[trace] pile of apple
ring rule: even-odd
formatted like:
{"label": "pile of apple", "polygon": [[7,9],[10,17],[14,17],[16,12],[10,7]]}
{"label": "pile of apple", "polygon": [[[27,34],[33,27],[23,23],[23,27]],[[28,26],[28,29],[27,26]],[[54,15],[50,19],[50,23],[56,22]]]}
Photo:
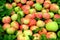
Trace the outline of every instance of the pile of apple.
{"label": "pile of apple", "polygon": [[[42,34],[45,34],[47,38],[52,38],[56,39],[57,38],[57,34],[55,32],[59,29],[58,26],[57,22],[53,21],[56,19],[60,18],[60,13],[59,6],[57,4],[53,3],[52,4],[50,0],[14,0],[14,2],[12,4],[6,3],[5,7],[6,5],[6,8],[11,9],[13,9],[13,13],[12,11],[11,16],[6,16],[2,18],[3,25],[3,29],[7,32],[5,33],[12,34],[13,34],[17,31],[16,37],[17,35],[17,40],[30,40],[29,35],[32,36],[34,36],[33,40],[39,40]],[[18,15],[21,15],[22,17],[20,20],[20,24],[17,20],[18,18]],[[33,31],[39,28],[43,28],[40,30],[38,30],[35,34]]]}

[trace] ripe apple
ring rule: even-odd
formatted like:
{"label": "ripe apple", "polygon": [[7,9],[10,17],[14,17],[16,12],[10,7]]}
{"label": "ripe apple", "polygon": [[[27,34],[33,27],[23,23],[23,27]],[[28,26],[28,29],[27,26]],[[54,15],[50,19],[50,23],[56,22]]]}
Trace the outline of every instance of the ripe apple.
{"label": "ripe apple", "polygon": [[6,30],[8,28],[10,28],[10,24],[6,23],[3,25],[3,29]]}
{"label": "ripe apple", "polygon": [[43,4],[44,2],[44,0],[36,0],[36,3]]}
{"label": "ripe apple", "polygon": [[54,13],[53,12],[49,12],[51,18],[55,17],[54,16]]}
{"label": "ripe apple", "polygon": [[38,3],[35,4],[35,9],[38,11],[42,10],[42,5],[41,5]]}
{"label": "ripe apple", "polygon": [[23,30],[28,30],[29,26],[28,25],[24,25],[24,24],[20,26],[20,29]]}
{"label": "ripe apple", "polygon": [[11,18],[13,21],[17,20],[18,16],[17,14],[13,14],[11,17]]}
{"label": "ripe apple", "polygon": [[33,40],[40,40],[40,34],[33,34],[34,38]]}
{"label": "ripe apple", "polygon": [[19,23],[15,21],[11,22],[11,27],[14,27],[15,29],[19,29]]}
{"label": "ripe apple", "polygon": [[38,20],[36,24],[38,27],[44,27],[45,25],[45,24],[42,20]]}
{"label": "ripe apple", "polygon": [[44,13],[43,16],[44,19],[50,19],[50,14],[48,13]]}
{"label": "ripe apple", "polygon": [[5,31],[9,34],[14,34],[15,30],[15,28],[11,27],[12,28],[9,28]]}
{"label": "ripe apple", "polygon": [[58,24],[56,22],[52,21],[53,22],[48,22],[46,25],[46,29],[49,31],[57,31],[58,29]]}
{"label": "ripe apple", "polygon": [[29,18],[23,18],[22,17],[21,22],[25,24],[29,24],[30,20]]}
{"label": "ripe apple", "polygon": [[50,7],[50,11],[55,12],[57,12],[59,10],[59,6],[56,4],[51,4]]}
{"label": "ripe apple", "polygon": [[10,23],[11,22],[11,18],[8,16],[6,16],[2,18],[2,22],[5,23]]}
{"label": "ripe apple", "polygon": [[24,32],[24,35],[29,36],[30,35],[31,36],[32,35],[32,31],[30,30],[24,30],[23,34]]}
{"label": "ripe apple", "polygon": [[56,33],[52,32],[48,32],[46,35],[47,38],[52,38],[56,39],[57,37]]}
{"label": "ripe apple", "polygon": [[31,26],[30,29],[32,31],[37,29],[39,27],[35,26]]}

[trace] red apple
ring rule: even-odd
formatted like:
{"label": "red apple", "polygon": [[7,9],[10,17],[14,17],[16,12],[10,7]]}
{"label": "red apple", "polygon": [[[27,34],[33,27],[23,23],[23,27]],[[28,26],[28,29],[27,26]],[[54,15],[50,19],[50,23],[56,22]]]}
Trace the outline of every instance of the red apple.
{"label": "red apple", "polygon": [[14,27],[15,29],[19,29],[19,23],[15,21],[11,22],[11,27]]}
{"label": "red apple", "polygon": [[11,18],[8,16],[6,16],[2,18],[2,22],[5,23],[10,23],[11,22]]}
{"label": "red apple", "polygon": [[24,25],[24,24],[20,26],[20,29],[23,30],[28,30],[29,26],[28,25]]}
{"label": "red apple", "polygon": [[3,25],[3,29],[6,30],[8,28],[10,28],[10,24],[6,23]]}
{"label": "red apple", "polygon": [[43,4],[44,2],[44,0],[36,0],[37,3]]}
{"label": "red apple", "polygon": [[38,32],[40,35],[45,34],[47,34],[47,30],[44,28]]}
{"label": "red apple", "polygon": [[48,13],[44,13],[43,16],[44,19],[50,19],[50,14]]}
{"label": "red apple", "polygon": [[29,24],[27,25],[31,26],[36,25],[36,20],[35,19],[31,19]]}

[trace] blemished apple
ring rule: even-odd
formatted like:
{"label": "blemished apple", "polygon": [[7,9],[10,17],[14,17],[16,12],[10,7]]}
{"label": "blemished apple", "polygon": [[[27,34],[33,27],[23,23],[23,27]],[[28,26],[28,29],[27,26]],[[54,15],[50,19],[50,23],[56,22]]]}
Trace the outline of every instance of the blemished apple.
{"label": "blemished apple", "polygon": [[2,22],[5,23],[10,23],[11,22],[11,18],[8,16],[6,16],[2,18]]}
{"label": "blemished apple", "polygon": [[36,33],[37,34],[33,34],[33,38],[34,36],[33,40],[39,40],[40,38],[40,34]]}
{"label": "blemished apple", "polygon": [[54,32],[48,32],[46,35],[47,38],[51,38],[56,39],[57,37],[56,33]]}
{"label": "blemished apple", "polygon": [[15,29],[19,29],[19,23],[15,21],[11,22],[11,27],[14,27]]}
{"label": "blemished apple", "polygon": [[50,11],[55,12],[57,12],[59,10],[59,6],[56,4],[51,4],[50,7]]}
{"label": "blemished apple", "polygon": [[29,18],[22,18],[21,21],[23,24],[29,24],[30,20]]}
{"label": "blemished apple", "polygon": [[24,24],[20,26],[20,29],[23,30],[28,30],[29,26],[28,25],[24,25]]}
{"label": "blemished apple", "polygon": [[42,20],[38,20],[36,24],[38,27],[44,27],[45,25],[45,24]]}
{"label": "blemished apple", "polygon": [[46,29],[49,31],[57,31],[58,30],[58,26],[57,22],[51,21],[53,22],[48,22],[46,25]]}
{"label": "blemished apple", "polygon": [[3,29],[6,30],[8,28],[10,28],[10,24],[6,23],[3,25]]}
{"label": "blemished apple", "polygon": [[13,14],[11,17],[12,20],[15,21],[17,20],[18,16],[17,14]]}
{"label": "blemished apple", "polygon": [[11,27],[9,28],[5,31],[9,34],[14,34],[15,30],[15,28]]}
{"label": "blemished apple", "polygon": [[44,0],[36,0],[36,3],[43,4],[44,2]]}
{"label": "blemished apple", "polygon": [[30,36],[32,35],[32,31],[30,30],[24,30],[25,31],[23,33],[27,36],[31,35]]}
{"label": "blemished apple", "polygon": [[49,12],[51,18],[55,17],[54,16],[54,13],[53,12]]}
{"label": "blemished apple", "polygon": [[36,10],[38,11],[42,10],[42,5],[38,3],[37,3],[34,5]]}

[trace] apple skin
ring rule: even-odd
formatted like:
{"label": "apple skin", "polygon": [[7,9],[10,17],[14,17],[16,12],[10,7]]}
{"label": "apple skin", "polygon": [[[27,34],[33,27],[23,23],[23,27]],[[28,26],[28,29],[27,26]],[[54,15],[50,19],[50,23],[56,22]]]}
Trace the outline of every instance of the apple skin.
{"label": "apple skin", "polygon": [[45,25],[45,24],[42,20],[38,20],[36,24],[38,27],[44,27]]}
{"label": "apple skin", "polygon": [[38,32],[40,35],[45,34],[47,34],[47,30],[44,28],[42,28],[42,30]]}
{"label": "apple skin", "polygon": [[[56,22],[52,21],[53,22],[48,22],[46,25],[46,29],[49,31],[54,31],[54,32],[58,30],[58,24]],[[52,27],[53,27],[53,28],[52,29]]]}
{"label": "apple skin", "polygon": [[5,23],[10,23],[11,22],[11,18],[8,16],[6,16],[2,18],[2,22]]}
{"label": "apple skin", "polygon": [[19,23],[15,21],[11,22],[11,27],[14,27],[15,29],[19,29]]}
{"label": "apple skin", "polygon": [[57,12],[59,10],[59,6],[56,4],[51,4],[50,7],[50,11],[55,12]]}
{"label": "apple skin", "polygon": [[30,20],[29,18],[22,18],[21,21],[23,24],[29,24]]}
{"label": "apple skin", "polygon": [[54,16],[54,13],[53,12],[49,12],[51,18],[55,17]]}
{"label": "apple skin", "polygon": [[57,37],[56,33],[52,32],[48,32],[46,35],[47,38],[52,38],[56,39]]}
{"label": "apple skin", "polygon": [[36,3],[43,4],[44,2],[44,0],[36,0]]}
{"label": "apple skin", "polygon": [[28,30],[29,26],[27,25],[23,25],[25,24],[21,25],[20,24],[20,29],[23,30]]}
{"label": "apple skin", "polygon": [[40,34],[36,34],[38,33],[34,34],[33,33],[34,39],[32,40],[39,40],[40,38]]}
{"label": "apple skin", "polygon": [[12,20],[15,21],[17,20],[18,16],[17,14],[13,14],[11,17]]}
{"label": "apple skin", "polygon": [[32,31],[37,29],[39,27],[35,26],[31,26],[30,29]]}
{"label": "apple skin", "polygon": [[9,28],[5,31],[9,34],[14,34],[15,30],[15,28],[11,27]]}
{"label": "apple skin", "polygon": [[24,35],[29,36],[30,35],[31,36],[32,35],[32,31],[30,30],[24,30],[23,34],[24,32]]}
{"label": "apple skin", "polygon": [[9,28],[10,28],[10,24],[6,23],[3,25],[3,29],[5,30]]}
{"label": "apple skin", "polygon": [[38,3],[35,4],[35,9],[38,11],[42,10],[42,5],[41,5]]}

